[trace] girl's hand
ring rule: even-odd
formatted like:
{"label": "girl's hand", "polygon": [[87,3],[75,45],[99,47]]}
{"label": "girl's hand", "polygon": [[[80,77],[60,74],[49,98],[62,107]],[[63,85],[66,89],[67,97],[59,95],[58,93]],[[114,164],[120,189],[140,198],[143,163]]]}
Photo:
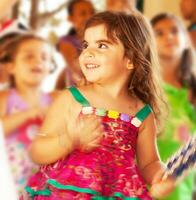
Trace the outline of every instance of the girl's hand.
{"label": "girl's hand", "polygon": [[103,126],[102,126],[100,118],[94,115],[81,115],[83,116],[79,116],[79,117],[74,125],[70,126],[68,126],[68,131],[70,134],[69,136],[77,148],[78,148],[83,151],[90,151],[95,148],[99,146],[100,139],[102,138],[104,130]]}
{"label": "girl's hand", "polygon": [[43,119],[45,116],[48,109],[49,108],[37,107],[39,106],[35,107],[34,107],[30,109],[27,111],[26,110],[28,118],[31,119]]}
{"label": "girl's hand", "polygon": [[163,175],[163,171],[158,172],[154,178],[150,191],[151,196],[154,198],[163,198],[169,195],[174,189],[176,185],[175,179],[171,176],[169,176],[164,180],[162,180]]}

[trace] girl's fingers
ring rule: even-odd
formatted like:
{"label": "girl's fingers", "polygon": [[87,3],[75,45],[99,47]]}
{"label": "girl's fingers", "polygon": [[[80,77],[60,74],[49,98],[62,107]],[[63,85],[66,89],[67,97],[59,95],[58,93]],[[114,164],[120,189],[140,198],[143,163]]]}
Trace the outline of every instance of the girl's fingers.
{"label": "girl's fingers", "polygon": [[157,198],[161,198],[165,197],[170,193],[172,192],[175,187],[175,180],[173,178],[169,178],[164,181],[158,182],[160,183],[153,184],[150,190],[150,193],[152,197]]}

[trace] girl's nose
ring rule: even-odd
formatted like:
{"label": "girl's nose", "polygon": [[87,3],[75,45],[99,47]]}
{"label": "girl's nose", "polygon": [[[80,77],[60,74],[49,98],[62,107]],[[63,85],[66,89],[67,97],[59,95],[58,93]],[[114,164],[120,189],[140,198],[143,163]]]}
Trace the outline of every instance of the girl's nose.
{"label": "girl's nose", "polygon": [[167,39],[173,39],[173,34],[171,33],[167,33],[166,36]]}
{"label": "girl's nose", "polygon": [[88,49],[84,52],[84,56],[89,58],[94,57],[95,54],[93,50],[92,49]]}

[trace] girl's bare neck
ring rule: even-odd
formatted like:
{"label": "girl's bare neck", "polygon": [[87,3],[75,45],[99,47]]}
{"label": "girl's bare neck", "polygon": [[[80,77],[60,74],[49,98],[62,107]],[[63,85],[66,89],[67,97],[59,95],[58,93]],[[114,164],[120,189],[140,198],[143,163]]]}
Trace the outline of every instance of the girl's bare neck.
{"label": "girl's bare neck", "polygon": [[180,60],[176,59],[160,59],[161,68],[162,76],[162,77],[165,82],[170,84],[174,86],[174,87],[181,88],[182,86],[182,85],[179,78],[179,70]]}
{"label": "girl's bare neck", "polygon": [[132,114],[133,116],[136,112],[141,106],[141,102],[133,95],[127,90],[129,89],[121,89],[117,88],[110,86],[112,87],[107,86],[107,87],[100,85],[88,85],[87,87],[81,90],[89,102],[93,107],[103,108],[107,110],[114,110],[123,113]]}
{"label": "girl's bare neck", "polygon": [[40,87],[32,87],[21,85],[19,86],[18,84],[15,89],[16,89],[18,93],[28,104],[34,106],[32,105],[37,105],[39,103],[40,99],[42,93]]}
{"label": "girl's bare neck", "polygon": [[177,71],[179,67],[181,59],[180,58],[172,57],[162,57],[164,58],[160,58],[159,62],[160,60],[161,70],[164,71],[165,71],[169,73],[173,73]]}

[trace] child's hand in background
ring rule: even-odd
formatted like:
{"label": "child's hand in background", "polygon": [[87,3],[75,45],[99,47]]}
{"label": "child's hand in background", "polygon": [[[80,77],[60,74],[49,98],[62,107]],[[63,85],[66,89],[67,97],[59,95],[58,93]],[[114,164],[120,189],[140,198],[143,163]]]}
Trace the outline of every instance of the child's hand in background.
{"label": "child's hand in background", "polygon": [[32,120],[36,119],[40,119],[42,120],[45,116],[48,109],[48,107],[42,107],[36,106],[32,108],[27,111],[26,111],[28,118],[28,119],[32,119]]}

